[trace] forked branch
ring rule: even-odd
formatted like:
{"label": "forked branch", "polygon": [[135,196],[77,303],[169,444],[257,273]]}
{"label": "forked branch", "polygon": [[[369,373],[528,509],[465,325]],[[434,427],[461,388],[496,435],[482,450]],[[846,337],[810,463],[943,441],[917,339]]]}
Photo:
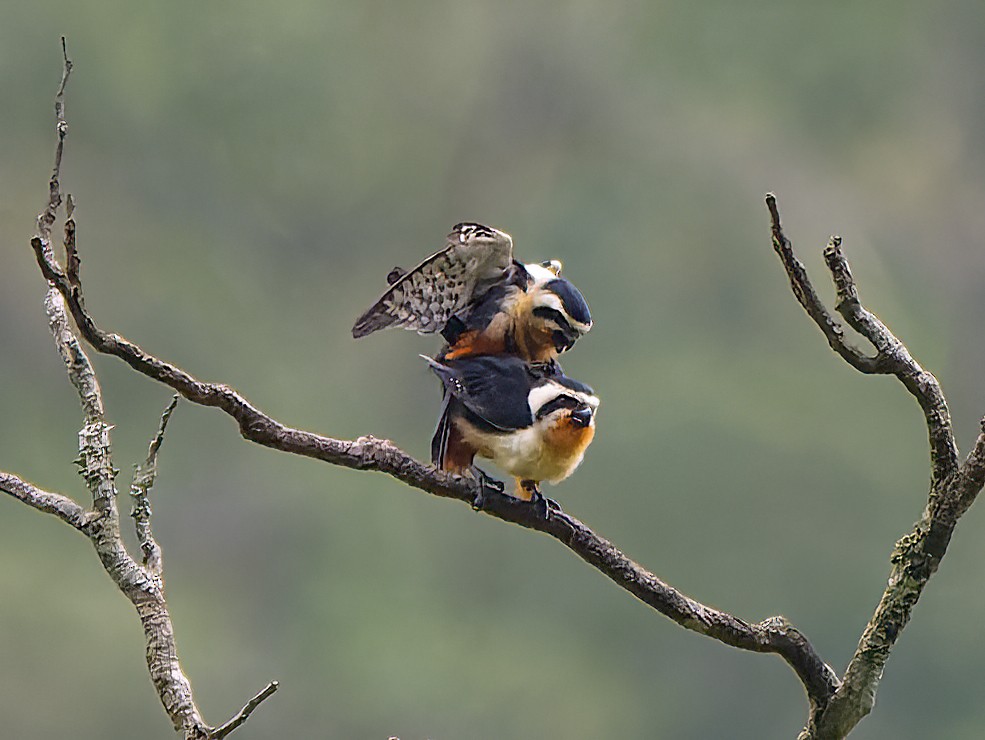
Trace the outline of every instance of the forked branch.
{"label": "forked branch", "polygon": [[967,458],[960,464],[947,403],[937,379],[918,364],[903,343],[872,313],[862,305],[849,265],[843,253],[841,237],[833,236],[823,254],[834,283],[837,313],[875,348],[875,356],[867,356],[846,344],[840,325],[822,305],[782,229],[774,195],[769,193],[765,198],[772,220],[773,246],[788,272],[793,292],[838,354],[862,373],[894,374],[916,399],[924,414],[930,444],[931,480],[927,506],[912,531],[898,541],[891,557],[892,566],[887,586],[840,684],[827,707],[815,707],[801,736],[802,740],[832,740],[845,737],[872,709],[878,685],[891,650],[908,621],[926,583],[939,567],[959,517],[970,507],[985,483],[985,428]]}
{"label": "forked branch", "polygon": [[[10,473],[0,472],[0,489],[31,507],[58,517],[89,538],[107,574],[135,607],[144,629],[147,662],[151,679],[174,726],[186,740],[219,740],[243,724],[255,708],[278,688],[272,682],[229,721],[216,729],[205,723],[193,700],[191,687],[178,662],[173,626],[164,596],[160,548],[152,535],[149,493],[155,474],[156,460],[167,422],[177,399],[166,409],[158,432],[151,443],[146,462],[136,470],[132,491],[135,501],[134,522],[143,553],[143,565],[130,556],[121,537],[115,478],[118,472],[113,463],[110,439],[111,427],[106,421],[101,389],[89,359],[69,325],[62,294],[51,285],[43,302],[52,336],[83,408],[84,424],[79,434],[79,471],[91,493],[92,506],[89,510],[66,496],[42,490]],[[55,104],[57,144],[47,203],[37,219],[38,233],[32,241],[48,263],[61,270],[51,245],[51,232],[63,201],[60,186],[60,173],[67,127],[64,116],[64,91],[72,67],[62,38],[64,69]],[[66,280],[77,283],[79,262],[75,246],[75,224],[69,195],[63,242],[66,256]]]}

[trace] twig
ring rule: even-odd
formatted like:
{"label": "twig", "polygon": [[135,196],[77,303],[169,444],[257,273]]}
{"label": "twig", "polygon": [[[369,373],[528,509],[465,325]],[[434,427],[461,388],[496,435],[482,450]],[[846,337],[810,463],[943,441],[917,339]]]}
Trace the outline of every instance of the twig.
{"label": "twig", "polygon": [[157,433],[150,443],[146,460],[143,464],[135,465],[130,491],[133,502],[131,516],[134,520],[135,530],[142,553],[142,561],[145,568],[154,576],[161,576],[163,568],[161,549],[154,537],[151,525],[152,512],[149,499],[149,492],[154,483],[157,473],[157,456],[165,434],[167,424],[179,400],[179,396],[175,395],[163,413]]}
{"label": "twig", "polygon": [[53,169],[49,184],[49,199],[47,205],[38,218],[38,229],[46,244],[50,241],[50,231],[57,217],[57,211],[62,201],[59,185],[64,144],[68,131],[68,127],[65,116],[64,94],[68,79],[74,66],[67,54],[66,38],[62,36],[61,41],[63,56],[63,66],[61,82],[55,97],[56,132],[58,138]]}
{"label": "twig", "polygon": [[948,407],[937,380],[914,360],[903,343],[874,315],[861,305],[851,271],[842,251],[840,237],[833,236],[824,252],[824,257],[833,279],[837,295],[836,309],[850,326],[872,343],[878,353],[874,356],[866,356],[845,342],[843,329],[819,299],[802,263],[798,259],[782,229],[775,196],[769,192],[765,199],[770,214],[773,247],[787,272],[794,295],[825,335],[830,346],[853,367],[866,374],[895,374],[917,400],[925,415],[929,431],[933,480],[935,484],[951,475],[957,467],[958,452],[953,435]]}
{"label": "twig", "polygon": [[279,687],[279,683],[276,680],[267,685],[264,689],[255,696],[230,720],[214,730],[210,736],[210,740],[220,740],[228,735],[246,722],[255,709],[265,700],[275,693]]}
{"label": "twig", "polygon": [[858,350],[846,343],[842,326],[827,310],[818,297],[807,275],[806,270],[793,252],[792,245],[782,230],[774,194],[770,193],[766,195],[766,203],[771,215],[771,225],[773,246],[787,272],[795,296],[808,314],[813,319],[827,339],[830,346],[852,366],[864,373],[879,373],[876,358],[866,356]]}
{"label": "twig", "polygon": [[948,406],[937,379],[919,365],[902,342],[873,314],[861,304],[851,270],[842,250],[840,237],[834,236],[824,251],[825,261],[832,275],[837,295],[836,309],[850,326],[872,343],[878,352],[876,360],[881,372],[895,375],[916,399],[925,415],[929,435],[933,481],[935,485],[953,474],[957,467],[958,451],[954,438]]}

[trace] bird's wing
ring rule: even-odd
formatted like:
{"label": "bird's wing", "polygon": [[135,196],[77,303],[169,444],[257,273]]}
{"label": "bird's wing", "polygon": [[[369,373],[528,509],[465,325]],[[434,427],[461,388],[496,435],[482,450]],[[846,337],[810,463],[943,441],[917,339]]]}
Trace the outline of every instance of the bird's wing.
{"label": "bird's wing", "polygon": [[360,338],[380,329],[397,326],[427,334],[441,331],[450,318],[468,306],[470,302],[508,274],[512,263],[512,239],[508,234],[475,223],[463,223],[455,226],[447,238],[446,246],[397,279],[372,307],[355,322],[352,333],[355,338]]}
{"label": "bird's wing", "polygon": [[423,356],[427,360],[444,385],[446,393],[458,399],[464,407],[478,418],[497,430],[508,431],[525,428],[534,423],[528,400],[532,379],[524,362],[518,358],[510,356],[481,356],[461,358],[443,364]]}

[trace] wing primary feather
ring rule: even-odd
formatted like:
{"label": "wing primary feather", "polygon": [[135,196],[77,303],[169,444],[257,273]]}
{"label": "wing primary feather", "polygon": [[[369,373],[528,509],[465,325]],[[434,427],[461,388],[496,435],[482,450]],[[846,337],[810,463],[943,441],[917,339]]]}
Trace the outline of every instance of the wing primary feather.
{"label": "wing primary feather", "polygon": [[429,256],[413,269],[398,275],[396,269],[388,275],[389,289],[353,324],[352,333],[354,338],[360,338],[381,329],[398,325],[425,334],[438,333],[453,315],[464,309],[493,285],[505,278],[512,261],[512,239],[506,233],[468,223],[450,234],[443,249]]}

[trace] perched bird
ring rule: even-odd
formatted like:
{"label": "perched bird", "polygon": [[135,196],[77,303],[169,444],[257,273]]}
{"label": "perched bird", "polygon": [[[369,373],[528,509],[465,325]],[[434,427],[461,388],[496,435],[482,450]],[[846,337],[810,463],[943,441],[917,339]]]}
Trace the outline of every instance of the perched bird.
{"label": "perched bird", "polygon": [[482,508],[482,488],[493,487],[503,491],[502,483],[491,479],[473,465],[475,456],[487,458],[517,479],[516,497],[542,508],[544,517],[548,512],[548,501],[541,495],[538,484],[544,480],[555,483],[568,477],[579,466],[595,432],[595,415],[600,401],[589,386],[560,374],[556,365],[529,364],[511,355],[465,357],[441,362],[423,356],[443,383],[444,401],[431,447],[433,463],[440,469],[461,474],[472,472],[482,485],[474,507]]}
{"label": "perched bird", "polygon": [[523,264],[513,259],[513,239],[504,232],[475,223],[460,223],[448,234],[445,247],[408,272],[395,268],[388,276],[389,288],[374,305],[357,320],[351,332],[357,339],[383,328],[402,327],[424,334],[441,333],[447,343],[438,359],[453,359],[475,355],[512,354],[530,362],[551,362],[591,328],[592,320],[587,302],[574,285],[560,276],[561,263],[557,261]]}

